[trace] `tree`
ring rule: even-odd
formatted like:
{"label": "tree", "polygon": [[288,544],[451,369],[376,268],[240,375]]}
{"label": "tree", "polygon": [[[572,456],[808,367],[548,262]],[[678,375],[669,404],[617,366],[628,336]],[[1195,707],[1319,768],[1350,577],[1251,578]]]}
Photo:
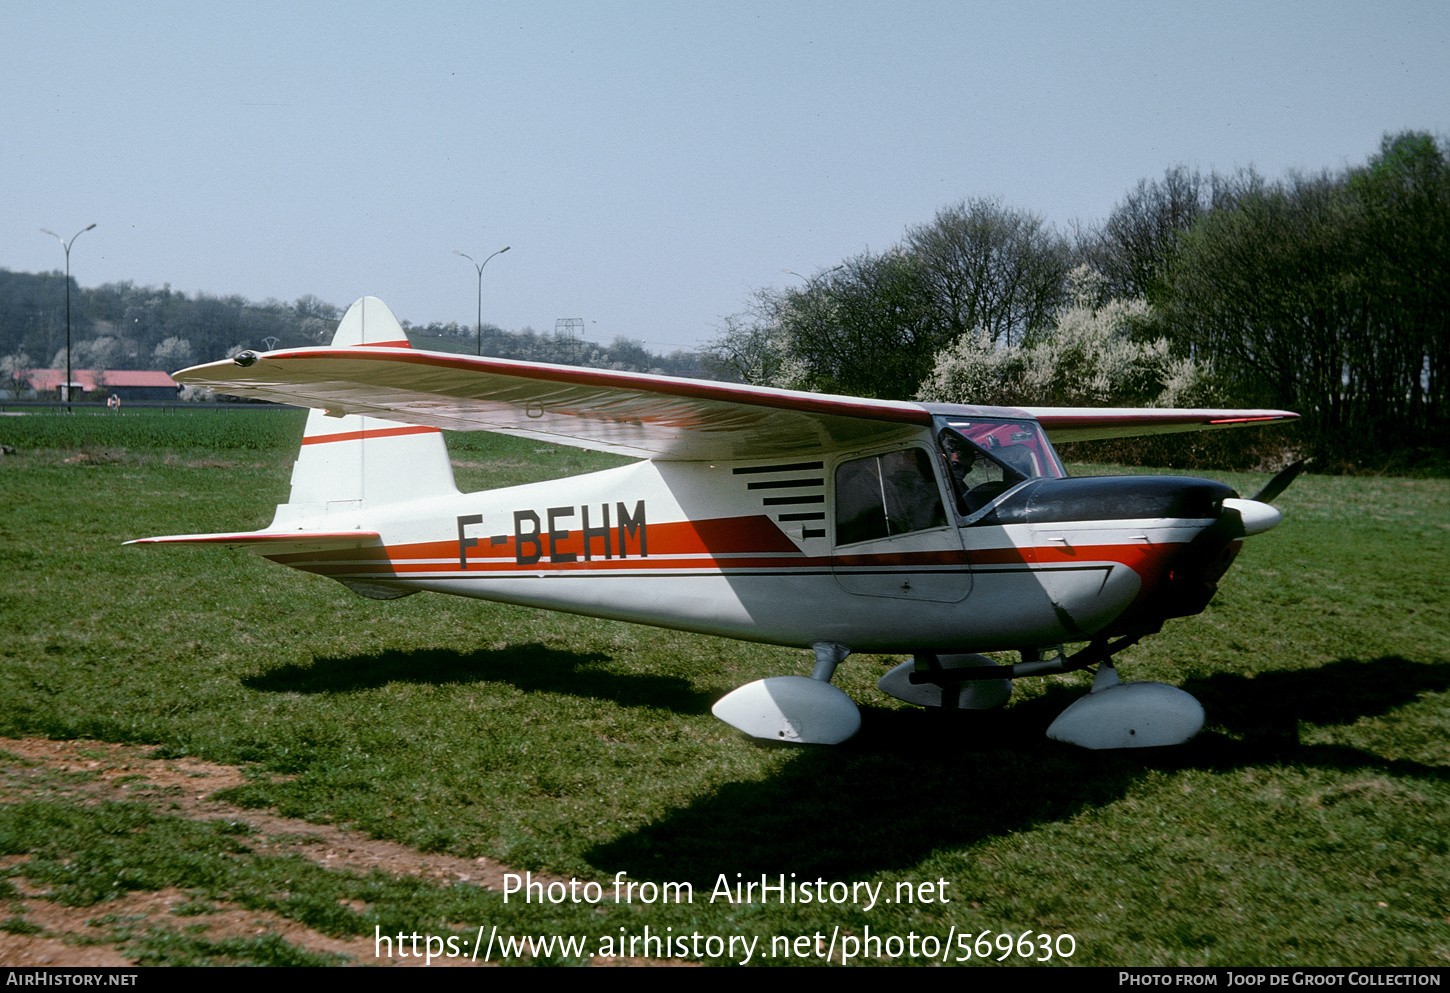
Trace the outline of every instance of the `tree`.
{"label": "tree", "polygon": [[777,375],[796,387],[836,393],[891,399],[909,399],[928,370],[934,354],[951,339],[938,317],[922,260],[900,249],[879,255],[866,252],[813,280],[805,290],[785,292],[778,313],[785,356]]}
{"label": "tree", "polygon": [[23,351],[0,357],[0,391],[11,397],[19,397],[32,394],[28,379],[25,373],[33,367],[30,356]]}
{"label": "tree", "polygon": [[336,305],[326,302],[311,294],[306,294],[296,300],[292,307],[298,317],[303,318],[315,318],[325,321],[338,322],[343,314]]}
{"label": "tree", "polygon": [[1445,275],[1450,272],[1450,152],[1427,133],[1408,132],[1384,136],[1379,153],[1363,168],[1351,171],[1346,186],[1358,209],[1355,236],[1364,284],[1374,288],[1376,303],[1365,334],[1352,343],[1351,367],[1373,415],[1393,421],[1402,437],[1406,430],[1422,438],[1444,437],[1450,410],[1450,282]]}
{"label": "tree", "polygon": [[1323,455],[1350,462],[1389,462],[1395,453],[1420,448],[1444,450],[1446,431],[1446,366],[1450,359],[1450,291],[1445,280],[1450,250],[1450,155],[1429,135],[1410,133],[1387,137],[1366,166],[1335,175],[1296,176],[1241,193],[1231,205],[1205,214],[1182,240],[1162,302],[1178,345],[1211,361],[1218,372],[1240,384],[1240,401],[1295,409],[1304,416],[1301,431]]}
{"label": "tree", "polygon": [[1117,204],[1101,229],[1088,237],[1082,247],[1083,254],[1104,277],[1108,292],[1128,298],[1147,297],[1158,290],[1165,266],[1175,251],[1179,239],[1210,207],[1210,181],[1181,165],[1167,169],[1162,181],[1140,180],[1136,188]]}
{"label": "tree", "polygon": [[193,364],[193,350],[191,344],[188,340],[176,337],[169,337],[163,341],[156,347],[153,357],[156,364],[163,369],[175,370],[187,367]]}
{"label": "tree", "polygon": [[1242,385],[1245,400],[1284,406],[1319,408],[1318,422],[1328,424],[1342,420],[1345,395],[1343,376],[1348,335],[1358,320],[1359,299],[1350,276],[1343,214],[1350,208],[1331,176],[1295,177],[1242,198],[1232,209],[1207,213],[1183,241],[1181,254],[1173,270],[1167,313],[1180,341],[1195,353],[1205,355]]}
{"label": "tree", "polygon": [[970,331],[986,334],[991,343],[1020,341],[1031,331],[1047,325],[1064,298],[1064,282],[1069,264],[1068,245],[1035,214],[1004,207],[999,200],[978,198],[941,209],[931,223],[907,229],[906,249],[918,262],[946,340],[955,340]]}
{"label": "tree", "polygon": [[976,199],[942,209],[932,223],[908,229],[905,244],[878,255],[868,251],[810,280],[804,288],[783,291],[761,290],[747,312],[726,318],[724,332],[710,347],[711,358],[724,373],[748,382],[902,400],[913,396],[939,350],[968,333],[983,334],[990,343],[1021,341],[1048,324],[1062,301],[1069,254],[1067,243],[1034,214],[1005,208],[998,200]]}

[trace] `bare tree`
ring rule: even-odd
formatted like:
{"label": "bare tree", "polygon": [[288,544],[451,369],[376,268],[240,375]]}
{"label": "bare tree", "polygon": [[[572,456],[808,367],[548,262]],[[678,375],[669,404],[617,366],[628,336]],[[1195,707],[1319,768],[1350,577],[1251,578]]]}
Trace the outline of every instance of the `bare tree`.
{"label": "bare tree", "polygon": [[746,311],[722,317],[721,334],[704,347],[704,355],[710,372],[722,378],[757,385],[782,385],[779,375],[788,355],[779,316],[783,298],[779,292],[767,287],[754,292]]}
{"label": "bare tree", "polygon": [[1007,208],[998,199],[978,198],[941,209],[932,223],[908,228],[906,243],[909,253],[919,260],[940,322],[950,340],[967,333],[984,334],[991,343],[1021,341],[1031,332],[1048,326],[1056,309],[1065,301],[1065,280],[1069,267],[1068,243],[1033,213]]}
{"label": "bare tree", "polygon": [[1243,197],[1264,188],[1264,180],[1250,168],[1228,176],[1213,174],[1205,176],[1180,164],[1166,170],[1161,180],[1140,180],[1136,188],[1119,202],[1101,228],[1092,229],[1079,236],[1078,250],[1083,259],[1106,279],[1105,292],[1114,297],[1155,299],[1160,295],[1186,233],[1212,209],[1229,209]]}

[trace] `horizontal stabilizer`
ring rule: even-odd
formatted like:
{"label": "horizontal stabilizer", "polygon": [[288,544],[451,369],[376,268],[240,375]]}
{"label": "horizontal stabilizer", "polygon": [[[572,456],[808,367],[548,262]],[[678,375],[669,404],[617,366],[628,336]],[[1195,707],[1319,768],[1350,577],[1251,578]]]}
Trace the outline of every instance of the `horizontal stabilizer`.
{"label": "horizontal stabilizer", "polygon": [[381,544],[379,532],[356,530],[330,532],[269,532],[265,531],[158,536],[132,540],[124,544],[194,544],[250,547],[262,554],[277,552],[300,552],[316,550],[357,548]]}

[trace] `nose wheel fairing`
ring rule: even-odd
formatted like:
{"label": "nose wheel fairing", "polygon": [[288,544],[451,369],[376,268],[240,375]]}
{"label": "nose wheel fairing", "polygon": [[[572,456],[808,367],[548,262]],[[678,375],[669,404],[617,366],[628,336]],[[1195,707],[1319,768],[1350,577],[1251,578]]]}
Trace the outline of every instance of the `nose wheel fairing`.
{"label": "nose wheel fairing", "polygon": [[1095,677],[1092,691],[1066,708],[1048,728],[1047,734],[1050,738],[1094,750],[1159,747],[1183,744],[1195,736],[1203,727],[1205,715],[1201,702],[1183,689],[1156,682],[1121,682],[1112,664],[1103,664]]}

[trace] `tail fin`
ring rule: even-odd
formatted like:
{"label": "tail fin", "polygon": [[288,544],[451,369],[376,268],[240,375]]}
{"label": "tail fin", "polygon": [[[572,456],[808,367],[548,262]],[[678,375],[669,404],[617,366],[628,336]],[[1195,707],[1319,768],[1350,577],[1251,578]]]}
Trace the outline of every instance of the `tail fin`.
{"label": "tail fin", "polygon": [[[278,507],[272,529],[315,528],[328,515],[457,493],[446,445],[439,429],[356,415],[333,417],[316,408],[310,412],[300,450],[293,469],[289,502]],[[387,306],[375,297],[363,297],[347,310],[332,340],[332,347],[410,347],[402,328]]]}

